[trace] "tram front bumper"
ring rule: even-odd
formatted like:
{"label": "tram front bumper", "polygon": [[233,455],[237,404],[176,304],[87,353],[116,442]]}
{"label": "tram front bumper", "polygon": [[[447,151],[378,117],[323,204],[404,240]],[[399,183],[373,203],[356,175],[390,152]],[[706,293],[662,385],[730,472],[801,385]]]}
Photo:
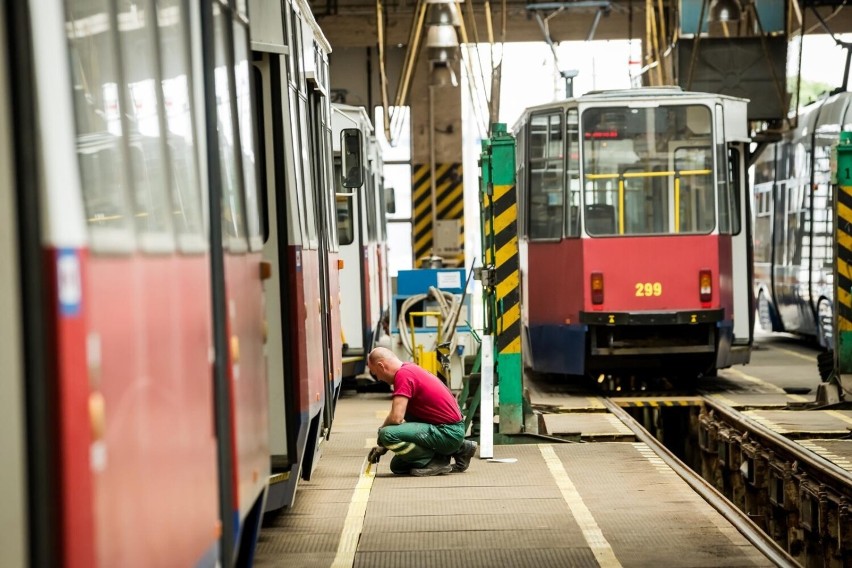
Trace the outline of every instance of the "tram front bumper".
{"label": "tram front bumper", "polygon": [[590,355],[647,355],[670,354],[715,353],[717,341],[717,326],[723,319],[724,309],[707,310],[652,312],[580,312],[580,321],[588,326]]}

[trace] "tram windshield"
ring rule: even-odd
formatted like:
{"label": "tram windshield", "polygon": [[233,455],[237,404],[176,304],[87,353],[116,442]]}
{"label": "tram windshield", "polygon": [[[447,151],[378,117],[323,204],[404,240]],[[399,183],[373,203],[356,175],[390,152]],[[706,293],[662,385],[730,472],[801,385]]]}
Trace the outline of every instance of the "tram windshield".
{"label": "tram windshield", "polygon": [[710,108],[702,105],[680,105],[634,108],[589,108],[581,114],[581,131],[583,150],[583,212],[586,231],[593,236],[690,233],[710,233],[716,224],[713,164],[714,148]]}

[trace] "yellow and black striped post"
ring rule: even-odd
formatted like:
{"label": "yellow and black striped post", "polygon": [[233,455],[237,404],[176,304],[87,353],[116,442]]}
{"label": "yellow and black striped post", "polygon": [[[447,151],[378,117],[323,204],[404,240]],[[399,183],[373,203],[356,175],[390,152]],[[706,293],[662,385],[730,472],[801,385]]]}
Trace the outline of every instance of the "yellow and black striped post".
{"label": "yellow and black striped post", "polygon": [[481,191],[483,239],[483,265],[487,276],[483,284],[486,296],[486,332],[495,334],[495,374],[499,390],[500,434],[512,434],[522,432],[524,427],[521,345],[519,258],[517,220],[518,209],[515,182],[515,139],[507,133],[505,124],[493,124],[491,138],[482,142],[483,150],[480,163],[482,172]]}
{"label": "yellow and black striped post", "polygon": [[840,143],[835,148],[835,156],[832,181],[836,184],[835,231],[836,255],[835,301],[837,309],[837,331],[835,339],[836,369],[840,374],[852,374],[852,132],[840,132]]}
{"label": "yellow and black striped post", "polygon": [[[454,253],[442,255],[449,266],[464,266],[464,221],[463,172],[461,163],[443,163],[435,165],[435,221],[454,221],[458,228],[458,233],[453,243],[442,243],[443,245],[452,244],[448,249],[456,248]],[[422,259],[430,257],[433,253],[444,252],[435,250],[435,229],[433,225],[432,204],[432,183],[429,164],[417,164],[412,167],[412,207],[413,211],[412,244],[414,265],[418,266]]]}

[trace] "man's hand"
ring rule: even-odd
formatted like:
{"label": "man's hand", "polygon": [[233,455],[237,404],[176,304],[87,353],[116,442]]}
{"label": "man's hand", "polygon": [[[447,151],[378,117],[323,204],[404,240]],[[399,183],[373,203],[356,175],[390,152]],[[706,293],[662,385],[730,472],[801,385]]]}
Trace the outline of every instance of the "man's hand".
{"label": "man's hand", "polygon": [[387,448],[380,446],[374,446],[370,451],[368,455],[368,462],[374,464],[378,463],[381,456],[387,452]]}

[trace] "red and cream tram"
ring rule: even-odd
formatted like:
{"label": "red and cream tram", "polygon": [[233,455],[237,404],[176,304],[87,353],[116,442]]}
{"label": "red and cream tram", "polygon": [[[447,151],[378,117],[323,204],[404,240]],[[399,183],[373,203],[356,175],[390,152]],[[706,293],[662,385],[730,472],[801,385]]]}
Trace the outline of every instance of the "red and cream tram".
{"label": "red and cream tram", "polygon": [[718,369],[749,360],[753,319],[748,202],[745,177],[748,141],[745,100],[710,94],[684,92],[675,87],[599,92],[526,110],[516,126],[518,191],[521,225],[520,250],[525,362],[535,372],[574,375],[639,375],[662,372],[674,376],[712,375]]}
{"label": "red and cream tram", "polygon": [[[264,504],[274,495],[280,504],[292,503],[296,477],[310,475],[321,439],[327,436],[341,375],[339,354],[322,339],[340,336],[332,301],[337,280],[334,230],[327,55],[329,49],[305,2],[141,0],[130,4],[99,0],[51,0],[0,5],[0,211],[0,361],[8,373],[0,385],[0,442],[6,462],[0,482],[0,566],[250,566]],[[270,473],[290,489],[281,493],[270,490]]]}

